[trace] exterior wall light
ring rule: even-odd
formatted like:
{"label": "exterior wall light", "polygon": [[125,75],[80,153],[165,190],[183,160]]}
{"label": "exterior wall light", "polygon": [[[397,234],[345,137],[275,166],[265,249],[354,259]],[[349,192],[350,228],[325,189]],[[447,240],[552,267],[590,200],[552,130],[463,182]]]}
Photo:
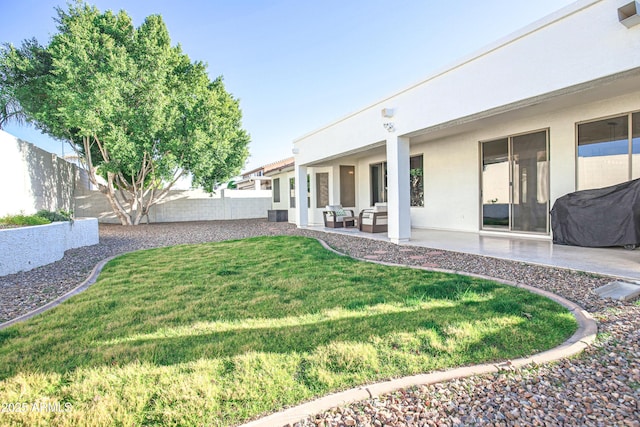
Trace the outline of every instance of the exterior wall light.
{"label": "exterior wall light", "polygon": [[620,22],[628,28],[630,28],[636,25],[640,24],[640,15],[637,13],[640,9],[640,5],[638,1],[634,1],[618,8],[618,17]]}
{"label": "exterior wall light", "polygon": [[386,122],[388,123],[383,123],[383,127],[389,132],[393,132],[395,131],[395,127],[393,122]]}
{"label": "exterior wall light", "polygon": [[[395,112],[395,108],[383,108],[381,111],[381,116],[388,119],[394,117]],[[383,127],[389,132],[394,132],[395,130],[395,126],[393,122],[385,122],[384,124],[383,122]]]}
{"label": "exterior wall light", "polygon": [[298,147],[294,147],[293,149],[292,147],[292,154],[296,155],[300,153],[298,152],[300,152]]}

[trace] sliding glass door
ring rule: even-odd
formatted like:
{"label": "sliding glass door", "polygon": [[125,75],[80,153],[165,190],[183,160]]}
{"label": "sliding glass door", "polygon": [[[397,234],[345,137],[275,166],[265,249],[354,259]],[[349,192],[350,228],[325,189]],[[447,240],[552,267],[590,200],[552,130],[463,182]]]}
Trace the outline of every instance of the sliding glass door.
{"label": "sliding glass door", "polygon": [[508,138],[482,143],[482,204],[483,228],[509,229],[510,205],[509,152],[508,148],[509,144]]}
{"label": "sliding glass door", "polygon": [[482,185],[481,189],[482,201],[482,229],[488,229],[536,233],[548,233],[549,205],[548,135],[546,130],[532,133],[509,137],[482,143]]}
{"label": "sliding glass door", "polygon": [[547,132],[543,131],[511,138],[512,190],[512,203],[511,230],[539,233],[546,233],[548,225],[549,197],[548,183]]}

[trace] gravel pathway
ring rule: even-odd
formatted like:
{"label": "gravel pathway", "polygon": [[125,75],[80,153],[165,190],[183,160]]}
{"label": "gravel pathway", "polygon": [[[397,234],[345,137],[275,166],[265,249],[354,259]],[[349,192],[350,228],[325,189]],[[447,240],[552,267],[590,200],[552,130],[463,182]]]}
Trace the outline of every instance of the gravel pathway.
{"label": "gravel pathway", "polygon": [[579,304],[597,318],[600,333],[598,342],[578,357],[550,364],[402,390],[395,393],[322,413],[297,423],[295,427],[332,426],[465,426],[470,425],[515,426],[627,426],[640,427],[640,303],[602,300],[592,291],[611,280],[605,277],[478,256],[423,248],[394,245],[390,243],[344,235],[297,229],[288,223],[270,223],[263,220],[243,220],[144,225],[137,227],[123,227],[115,225],[100,225],[100,244],[68,251],[61,261],[29,271],[0,277],[0,323],[28,312],[64,294],[82,282],[97,262],[107,257],[132,250],[180,244],[227,240],[263,235],[293,234],[320,237],[333,247],[352,256],[402,264],[415,265],[481,274],[523,283],[553,292]]}

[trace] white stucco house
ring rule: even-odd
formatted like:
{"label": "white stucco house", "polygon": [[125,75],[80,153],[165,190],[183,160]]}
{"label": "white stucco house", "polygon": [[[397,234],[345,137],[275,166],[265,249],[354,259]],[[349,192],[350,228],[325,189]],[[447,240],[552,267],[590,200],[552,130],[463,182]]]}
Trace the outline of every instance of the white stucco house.
{"label": "white stucco house", "polygon": [[388,203],[388,238],[395,243],[410,240],[412,227],[487,233],[523,234],[551,238],[549,211],[554,201],[568,192],[609,185],[640,177],[640,4],[626,0],[581,0],[538,21],[406,89],[294,140],[295,167],[272,176],[279,182],[277,209],[289,208],[289,219],[299,226],[320,225],[325,204],[340,204],[357,212],[378,202]]}

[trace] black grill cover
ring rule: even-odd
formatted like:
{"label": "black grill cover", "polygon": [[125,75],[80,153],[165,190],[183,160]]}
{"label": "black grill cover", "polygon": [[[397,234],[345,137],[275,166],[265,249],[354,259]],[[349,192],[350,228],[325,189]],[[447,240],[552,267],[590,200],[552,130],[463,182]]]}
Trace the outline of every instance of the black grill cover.
{"label": "black grill cover", "polygon": [[640,245],[640,178],[617,185],[598,189],[580,191],[568,194],[556,200],[551,211],[551,222],[553,234],[553,242],[558,244],[593,247],[602,247],[636,245]]}

